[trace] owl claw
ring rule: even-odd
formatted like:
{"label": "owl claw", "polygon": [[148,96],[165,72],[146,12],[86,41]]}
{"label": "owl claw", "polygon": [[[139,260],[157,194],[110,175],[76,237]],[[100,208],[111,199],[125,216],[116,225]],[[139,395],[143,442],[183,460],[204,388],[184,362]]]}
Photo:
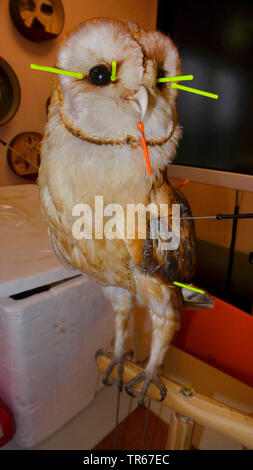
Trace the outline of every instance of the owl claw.
{"label": "owl claw", "polygon": [[149,386],[151,383],[155,385],[159,390],[161,396],[160,401],[163,401],[165,397],[167,392],[166,388],[162,382],[160,380],[157,375],[151,375],[149,372],[145,371],[141,373],[140,373],[125,385],[125,389],[127,393],[131,396],[136,397],[136,395],[132,392],[131,388],[135,386],[138,383],[143,382],[143,386],[139,396],[138,405],[143,407],[144,403],[144,402]]}
{"label": "owl claw", "polygon": [[[131,350],[127,351],[123,353],[118,357],[114,356],[111,352],[105,351],[101,349],[96,352],[95,358],[96,360],[99,356],[104,355],[112,360],[111,361],[105,372],[104,376],[102,380],[103,384],[108,386],[112,386],[117,380],[118,387],[121,392],[122,392],[123,388],[123,381],[124,363],[127,357],[133,358],[133,351]],[[115,366],[119,367],[118,368],[118,375],[117,379],[110,378],[110,374],[111,374]]]}

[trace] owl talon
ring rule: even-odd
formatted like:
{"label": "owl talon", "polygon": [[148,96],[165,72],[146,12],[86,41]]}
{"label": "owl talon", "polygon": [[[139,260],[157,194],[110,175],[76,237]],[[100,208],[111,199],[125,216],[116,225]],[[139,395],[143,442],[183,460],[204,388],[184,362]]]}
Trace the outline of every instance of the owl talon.
{"label": "owl talon", "polygon": [[166,388],[159,378],[155,375],[151,375],[147,372],[145,371],[141,373],[140,373],[125,385],[125,389],[127,393],[131,396],[136,397],[136,395],[132,392],[131,388],[135,386],[137,384],[141,382],[143,382],[143,386],[141,391],[140,394],[138,393],[139,398],[138,403],[139,406],[143,406],[144,402],[149,386],[151,383],[153,384],[159,389],[161,397],[160,401],[163,401],[165,397],[167,392]]}
{"label": "owl talon", "polygon": [[109,358],[112,358],[112,353],[108,351],[101,349],[100,349],[96,352],[95,357],[96,361],[98,357],[104,355]]}
{"label": "owl talon", "polygon": [[[99,350],[98,350],[95,356],[96,360],[99,356],[104,355],[112,360],[111,361],[105,372],[104,376],[102,380],[103,384],[108,386],[112,386],[117,380],[118,387],[121,392],[123,389],[123,381],[124,363],[127,357],[133,358],[133,351],[131,350],[127,351],[123,353],[118,357],[115,356],[110,352],[101,349]],[[110,376],[115,366],[119,367],[118,368],[118,375],[117,379],[110,378]]]}

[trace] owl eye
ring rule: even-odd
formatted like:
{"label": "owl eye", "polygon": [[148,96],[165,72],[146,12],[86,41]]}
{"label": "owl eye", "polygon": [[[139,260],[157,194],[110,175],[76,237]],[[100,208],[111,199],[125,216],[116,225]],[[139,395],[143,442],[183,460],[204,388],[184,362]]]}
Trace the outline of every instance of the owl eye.
{"label": "owl eye", "polygon": [[165,71],[161,69],[158,70],[157,79],[159,78],[163,78],[165,75]]}
{"label": "owl eye", "polygon": [[98,86],[103,86],[108,84],[111,80],[111,71],[104,65],[98,65],[90,69],[88,76],[88,81],[89,79],[90,83]]}
{"label": "owl eye", "polygon": [[[157,80],[160,78],[164,78],[166,75],[164,70],[160,69],[159,68],[157,76]],[[157,86],[160,90],[161,89],[164,87],[164,83],[158,82],[157,81]]]}

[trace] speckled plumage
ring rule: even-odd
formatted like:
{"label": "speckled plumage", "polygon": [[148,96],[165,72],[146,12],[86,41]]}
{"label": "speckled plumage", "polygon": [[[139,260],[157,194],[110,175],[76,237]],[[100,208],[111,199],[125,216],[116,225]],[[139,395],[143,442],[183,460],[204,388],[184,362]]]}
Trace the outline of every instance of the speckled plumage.
{"label": "speckled plumage", "polygon": [[[158,32],[147,32],[133,23],[102,19],[95,19],[84,23],[67,36],[59,50],[57,67],[84,73],[85,78],[81,80],[59,75],[56,79],[52,94],[49,116],[41,148],[42,161],[39,176],[41,206],[57,256],[66,264],[74,266],[103,284],[105,294],[112,302],[116,315],[115,363],[121,362],[129,314],[132,308],[133,294],[149,308],[153,324],[153,337],[150,359],[146,369],[147,383],[156,380],[156,368],[161,363],[166,349],[178,325],[182,300],[181,292],[171,284],[173,280],[190,280],[195,268],[195,240],[193,223],[188,221],[181,221],[181,242],[177,252],[164,252],[156,240],[128,239],[76,240],[72,234],[72,226],[75,219],[72,215],[73,205],[86,202],[94,210],[94,196],[103,195],[105,204],[120,203],[125,212],[128,203],[147,205],[151,202],[162,204],[180,203],[184,213],[190,214],[189,206],[181,193],[173,190],[166,177],[166,167],[173,159],[181,133],[177,118],[176,107],[177,91],[167,84],[157,87],[157,75],[160,68],[167,75],[179,75],[181,70],[178,52],[171,40]],[[90,83],[87,78],[90,68],[102,63],[110,66],[112,60],[117,60],[117,80],[101,88]],[[137,124],[143,111],[143,99],[149,99],[143,120],[152,170],[152,177],[147,172]],[[109,373],[104,380],[109,381]]]}

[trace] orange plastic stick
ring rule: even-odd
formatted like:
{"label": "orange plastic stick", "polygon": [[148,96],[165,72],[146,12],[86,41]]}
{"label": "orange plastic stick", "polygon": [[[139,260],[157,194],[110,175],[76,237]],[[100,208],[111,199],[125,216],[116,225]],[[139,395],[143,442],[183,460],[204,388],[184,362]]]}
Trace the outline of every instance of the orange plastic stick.
{"label": "orange plastic stick", "polygon": [[186,184],[190,181],[188,177],[187,179],[186,179],[176,187],[177,190],[181,188],[182,186]]}
{"label": "orange plastic stick", "polygon": [[152,173],[151,166],[149,158],[148,150],[147,148],[146,141],[144,133],[144,127],[142,122],[139,122],[138,124],[138,128],[139,130],[142,134],[141,142],[143,149],[146,162],[148,173],[150,176]]}

